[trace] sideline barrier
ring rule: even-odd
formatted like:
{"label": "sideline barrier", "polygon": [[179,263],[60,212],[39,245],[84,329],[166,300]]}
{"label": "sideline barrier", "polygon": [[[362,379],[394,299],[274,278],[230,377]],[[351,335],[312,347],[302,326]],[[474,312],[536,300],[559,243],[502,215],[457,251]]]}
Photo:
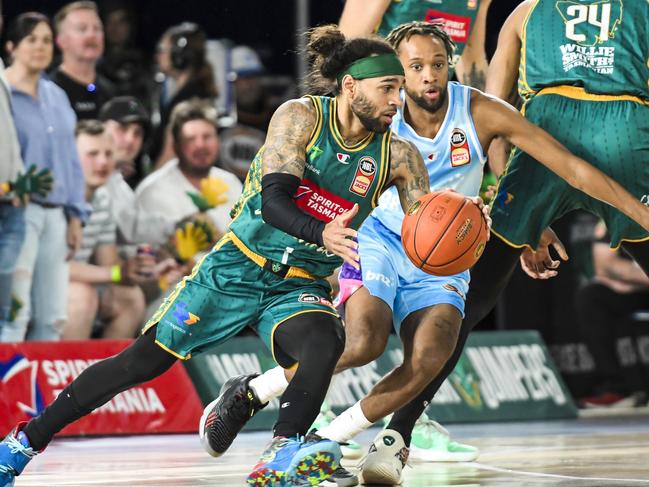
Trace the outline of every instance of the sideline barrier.
{"label": "sideline barrier", "polygon": [[[469,338],[467,348],[453,373],[444,384],[426,411],[439,422],[469,422],[511,420],[530,420],[572,418],[577,417],[577,411],[569,392],[557,371],[539,334],[533,331],[474,332]],[[193,358],[186,366],[203,402],[207,403],[218,395],[221,385],[231,376],[264,371],[275,365],[270,354],[256,337],[239,337]],[[402,361],[401,345],[396,337],[392,335],[385,353],[376,361],[363,367],[346,371],[336,377],[328,399],[337,414],[362,398],[379,379]],[[277,399],[251,420],[246,428],[250,430],[270,429],[276,420],[278,404]]]}
{"label": "sideline barrier", "polygon": [[[91,340],[87,341],[7,343],[0,345],[0,431],[7,432],[19,421],[25,421],[37,414],[86,368],[93,363],[116,354],[125,348],[131,341],[127,340]],[[98,410],[63,429],[57,436],[82,435],[196,432],[202,409],[201,403],[182,364],[177,363],[162,376],[120,394]]]}

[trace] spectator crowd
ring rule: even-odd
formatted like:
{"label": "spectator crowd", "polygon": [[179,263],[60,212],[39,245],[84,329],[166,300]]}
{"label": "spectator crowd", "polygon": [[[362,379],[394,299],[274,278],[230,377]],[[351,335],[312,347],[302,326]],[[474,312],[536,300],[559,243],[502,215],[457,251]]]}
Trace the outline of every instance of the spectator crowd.
{"label": "spectator crowd", "polygon": [[[24,12],[3,27],[0,3],[0,28],[3,42],[0,63],[0,342],[134,337],[170,289],[225,232],[251,161],[263,143],[271,114],[281,102],[294,96],[296,83],[274,85],[256,51],[246,45],[223,46],[228,62],[220,62],[212,42],[197,23],[185,22],[166,28],[151,59],[137,46],[135,18],[128,3],[114,3],[102,10],[93,1],[75,1],[64,6],[52,19],[38,12]],[[584,249],[570,248],[573,262],[584,261],[570,291],[573,313],[565,314],[574,325],[569,341],[582,341],[597,364],[591,389],[579,389],[583,406],[639,405],[648,399],[649,346],[637,348],[638,325],[649,321],[649,278],[621,251],[609,252],[605,229],[593,224]],[[498,328],[530,327],[529,299],[509,299],[499,314]],[[526,298],[539,292],[518,281],[514,286]],[[525,318],[510,317],[508,306],[524,308]],[[562,238],[570,242],[577,226],[568,224]],[[541,332],[552,346],[554,336]],[[226,105],[234,93],[232,108]]]}
{"label": "spectator crowd", "polygon": [[[128,5],[114,4],[104,11],[91,1],[76,1],[66,5],[51,19],[38,12],[23,12],[3,28],[3,62],[0,66],[0,322],[0,341],[48,340],[134,337],[170,287],[191,271],[193,264],[226,232],[230,210],[240,194],[247,167],[264,140],[271,109],[258,78],[265,71],[257,53],[248,46],[227,47],[233,72],[221,73],[208,59],[208,40],[200,25],[187,22],[167,28],[158,42],[154,63],[134,43],[133,15]],[[241,85],[241,124],[222,123],[217,82],[219,75]],[[225,145],[228,156],[221,156]]]}

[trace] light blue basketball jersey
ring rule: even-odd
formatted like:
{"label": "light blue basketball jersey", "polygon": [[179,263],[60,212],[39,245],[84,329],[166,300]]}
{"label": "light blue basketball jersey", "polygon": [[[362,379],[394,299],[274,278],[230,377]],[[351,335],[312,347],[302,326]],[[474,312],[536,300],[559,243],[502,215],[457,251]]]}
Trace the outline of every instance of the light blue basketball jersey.
{"label": "light blue basketball jersey", "polygon": [[[419,150],[426,165],[429,175],[431,191],[451,188],[468,196],[477,196],[481,185],[486,158],[476,132],[470,110],[470,98],[472,89],[455,82],[449,82],[447,91],[449,99],[447,114],[438,133],[434,139],[419,136],[403,117],[403,108],[399,109],[391,124],[392,132],[414,143]],[[402,223],[404,216],[396,188],[393,187],[381,195],[378,206],[372,214],[376,218],[386,227],[400,236]],[[402,100],[406,95],[402,93]]]}

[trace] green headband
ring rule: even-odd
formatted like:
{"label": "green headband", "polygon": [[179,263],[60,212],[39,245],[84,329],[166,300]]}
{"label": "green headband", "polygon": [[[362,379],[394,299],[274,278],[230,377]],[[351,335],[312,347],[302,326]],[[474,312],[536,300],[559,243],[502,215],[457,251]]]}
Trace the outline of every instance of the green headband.
{"label": "green headband", "polygon": [[362,79],[386,76],[391,75],[404,75],[404,70],[402,65],[397,56],[392,53],[366,57],[357,60],[350,64],[337,78],[339,85],[344,77],[347,73],[355,79]]}

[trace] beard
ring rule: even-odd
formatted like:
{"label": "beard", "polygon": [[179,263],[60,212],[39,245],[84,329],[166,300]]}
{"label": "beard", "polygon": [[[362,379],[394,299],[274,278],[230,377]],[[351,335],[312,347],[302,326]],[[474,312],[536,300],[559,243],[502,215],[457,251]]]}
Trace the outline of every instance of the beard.
{"label": "beard", "polygon": [[183,154],[178,154],[179,165],[180,169],[185,173],[193,177],[199,177],[201,178],[206,177],[209,175],[211,168],[215,164],[211,164],[207,166],[202,165],[198,165],[192,162],[188,157]]}
{"label": "beard", "polygon": [[441,90],[440,90],[438,99],[434,101],[429,101],[424,97],[419,95],[412,91],[410,91],[406,85],[404,88],[407,95],[421,108],[431,113],[437,112],[444,104],[447,98],[447,88],[445,87]]}
{"label": "beard", "polygon": [[358,117],[362,124],[367,130],[378,133],[384,133],[389,129],[389,124],[387,124],[374,115],[377,111],[376,107],[363,95],[359,94],[352,102],[351,107],[353,113]]}

